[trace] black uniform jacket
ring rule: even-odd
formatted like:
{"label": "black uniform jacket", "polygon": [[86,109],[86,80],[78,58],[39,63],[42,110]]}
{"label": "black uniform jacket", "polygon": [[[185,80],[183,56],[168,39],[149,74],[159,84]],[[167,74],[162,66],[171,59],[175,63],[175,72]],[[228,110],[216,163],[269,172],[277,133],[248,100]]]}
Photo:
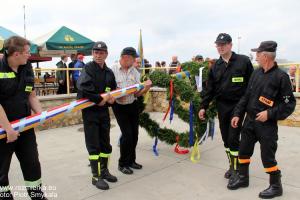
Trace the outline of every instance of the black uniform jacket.
{"label": "black uniform jacket", "polygon": [[273,121],[282,120],[288,117],[295,109],[296,101],[292,91],[291,81],[290,83],[289,77],[285,72],[278,68],[276,62],[274,66],[266,72],[261,67],[255,70],[252,75],[249,82],[247,90],[244,96],[241,98],[234,111],[234,116],[242,116],[246,111],[249,118],[256,119],[256,114],[262,111],[267,110],[268,114],[268,121]]}
{"label": "black uniform jacket", "polygon": [[[82,71],[77,83],[78,91],[77,98],[87,98],[91,101],[97,104],[101,102],[102,98],[99,94],[106,92],[104,91],[108,89],[112,90],[115,90],[117,85],[116,84],[115,77],[111,69],[109,69],[104,63],[103,69],[95,62],[93,61],[86,64]],[[96,105],[89,109],[92,110],[97,110],[105,108],[107,109],[107,106],[100,106]]]}
{"label": "black uniform jacket", "polygon": [[228,63],[227,63],[220,57],[212,67],[209,72],[207,86],[201,95],[202,98],[201,103],[201,108],[207,109],[211,100],[215,97],[217,101],[226,101],[233,102],[233,104],[237,103],[244,94],[246,90],[248,82],[253,71],[253,67],[251,62],[247,56],[236,54],[232,51],[232,55]]}
{"label": "black uniform jacket", "polygon": [[29,102],[29,97],[30,93],[34,90],[34,75],[31,64],[28,61],[26,65],[19,66],[17,73],[12,70],[9,66],[7,61],[6,54],[0,61],[0,103],[2,107],[3,107],[9,121],[15,120],[31,115],[31,108]]}

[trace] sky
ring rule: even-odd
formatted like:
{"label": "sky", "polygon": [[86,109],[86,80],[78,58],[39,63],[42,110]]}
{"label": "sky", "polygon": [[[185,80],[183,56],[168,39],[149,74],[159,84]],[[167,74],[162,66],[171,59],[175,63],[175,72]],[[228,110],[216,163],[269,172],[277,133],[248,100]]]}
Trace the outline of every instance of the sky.
{"label": "sky", "polygon": [[[219,58],[214,42],[218,34],[222,32],[230,34],[233,40],[233,51],[249,56],[251,48],[257,47],[261,41],[273,40],[278,43],[277,58],[284,59],[295,62],[300,61],[299,41],[300,29],[299,23],[300,19],[300,0],[294,0],[209,0],[205,1],[199,0],[128,0],[124,1],[118,0],[71,0],[58,1],[52,0],[11,0],[1,2],[1,12],[0,25],[13,31],[20,35],[24,36],[24,16],[23,5],[25,5],[26,21],[25,19],[27,39],[33,40],[62,26],[66,26],[94,41],[103,41],[107,44],[109,53],[107,61],[109,65],[118,60],[121,50],[127,46],[138,47],[139,35],[139,30],[142,29],[144,56],[153,64],[157,61],[165,61],[170,62],[173,55],[177,55],[181,62],[187,61],[197,54],[212,58]],[[40,64],[42,66],[54,65],[59,60],[55,58],[53,62]]]}

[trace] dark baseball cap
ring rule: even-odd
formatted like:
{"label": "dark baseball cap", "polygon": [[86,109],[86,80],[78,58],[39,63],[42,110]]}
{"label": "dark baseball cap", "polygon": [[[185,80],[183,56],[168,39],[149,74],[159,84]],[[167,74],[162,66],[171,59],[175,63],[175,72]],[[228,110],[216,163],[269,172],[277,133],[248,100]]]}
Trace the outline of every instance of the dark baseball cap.
{"label": "dark baseball cap", "polygon": [[95,42],[92,49],[94,50],[98,50],[107,51],[107,46],[104,42],[100,41],[96,41],[98,42]]}
{"label": "dark baseball cap", "polygon": [[196,60],[201,59],[203,59],[203,56],[201,55],[196,55],[195,58]]}
{"label": "dark baseball cap", "polygon": [[129,55],[134,57],[135,58],[139,57],[139,56],[136,51],[135,48],[131,47],[127,47],[123,49],[121,53],[121,56],[125,55]]}
{"label": "dark baseball cap", "polygon": [[232,41],[232,39],[230,35],[226,33],[220,33],[217,37],[215,43],[218,44],[222,44],[231,43]]}
{"label": "dark baseball cap", "polygon": [[277,47],[277,43],[274,41],[264,41],[262,42],[261,42],[258,48],[251,49],[251,51],[256,52],[264,52],[262,51],[269,52],[276,52]]}

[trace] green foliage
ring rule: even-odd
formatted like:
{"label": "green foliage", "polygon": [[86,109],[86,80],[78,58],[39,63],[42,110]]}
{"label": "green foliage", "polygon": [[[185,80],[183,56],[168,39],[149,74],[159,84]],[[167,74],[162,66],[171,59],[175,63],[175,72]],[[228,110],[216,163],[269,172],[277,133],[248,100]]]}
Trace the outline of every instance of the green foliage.
{"label": "green foliage", "polygon": [[[186,62],[181,65],[183,71],[189,71],[191,76],[190,79],[177,79],[163,72],[157,71],[152,72],[149,77],[152,81],[153,85],[158,87],[167,88],[168,99],[170,94],[169,88],[171,78],[174,84],[174,93],[173,98],[175,99],[174,106],[174,111],[179,117],[181,119],[187,123],[189,123],[189,110],[184,108],[182,105],[182,102],[188,103],[193,102],[193,120],[194,138],[198,137],[199,138],[205,133],[207,125],[207,121],[200,121],[198,117],[198,112],[200,108],[200,100],[201,102],[200,93],[196,90],[195,77],[198,76],[200,67],[205,67],[203,71],[203,77],[204,81],[207,80],[208,68],[208,62],[201,64],[194,62]],[[141,127],[145,128],[148,133],[151,137],[157,137],[161,140],[171,145],[176,143],[176,137],[179,136],[179,145],[183,147],[189,147],[189,132],[179,133],[174,130],[165,128],[160,128],[158,123],[151,119],[148,113],[141,113],[140,117],[140,121],[139,123]],[[216,107],[214,102],[207,111],[207,119],[216,117]],[[140,108],[143,107],[140,111],[144,110],[143,98],[139,99]]]}

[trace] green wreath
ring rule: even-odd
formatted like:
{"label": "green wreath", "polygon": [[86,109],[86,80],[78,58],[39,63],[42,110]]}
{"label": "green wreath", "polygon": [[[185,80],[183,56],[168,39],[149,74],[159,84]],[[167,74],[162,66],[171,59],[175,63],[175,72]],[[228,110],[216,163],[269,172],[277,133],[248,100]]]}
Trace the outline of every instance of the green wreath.
{"label": "green wreath", "polygon": [[[178,79],[167,74],[159,71],[155,71],[148,76],[152,80],[153,86],[157,86],[163,88],[167,88],[167,99],[171,98],[170,97],[170,90],[169,88],[170,80],[173,79],[174,90],[173,94],[174,104],[174,112],[185,122],[189,123],[190,117],[189,110],[184,109],[180,102],[188,103],[193,102],[193,125],[194,141],[196,137],[200,138],[205,132],[207,128],[207,124],[208,120],[214,118],[216,115],[216,107],[214,103],[211,104],[209,108],[206,112],[206,116],[207,116],[205,121],[200,121],[198,117],[198,113],[200,108],[200,95],[196,87],[195,75],[197,76],[199,72],[199,67],[204,67],[203,72],[203,82],[207,80],[208,72],[208,61],[201,64],[194,62],[186,62],[181,65],[182,71],[190,71],[190,79]],[[144,112],[145,105],[142,97],[138,99],[141,111],[139,125],[145,129],[151,137],[158,137],[158,139],[172,145],[178,142],[179,146],[184,147],[189,147],[189,131],[179,133],[174,130],[166,128],[160,128],[159,124],[150,118],[148,113]],[[176,137],[178,140],[177,142]]]}

